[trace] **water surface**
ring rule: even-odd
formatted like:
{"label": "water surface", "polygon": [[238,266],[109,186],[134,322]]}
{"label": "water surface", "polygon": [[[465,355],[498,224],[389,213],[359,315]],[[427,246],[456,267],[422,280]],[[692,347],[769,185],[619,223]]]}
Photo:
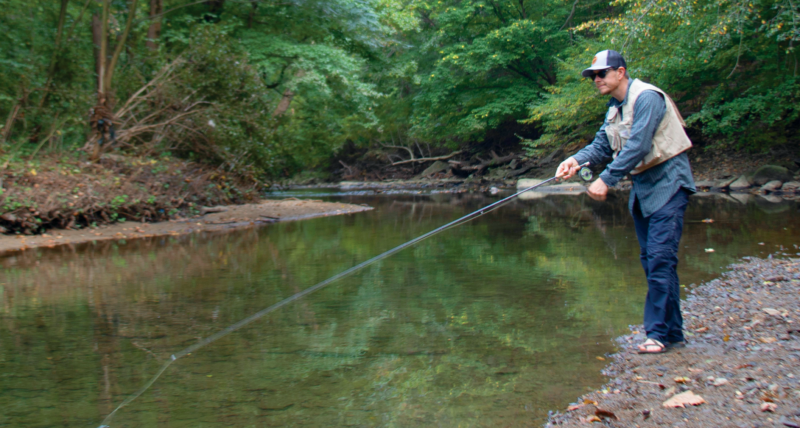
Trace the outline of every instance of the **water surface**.
{"label": "water surface", "polygon": [[[612,339],[640,321],[646,287],[638,258],[638,246],[624,195],[601,204],[583,196],[548,196],[539,199],[519,201],[454,230],[447,231],[290,305],[174,363],[148,391],[114,416],[111,427],[329,426],[444,427],[537,426],[545,422],[547,410],[562,408],[580,394],[603,384],[601,356],[614,351]],[[143,386],[169,356],[245,317],[356,264],[496,200],[481,195],[326,195],[313,197],[375,206],[375,211],[280,224],[223,234],[200,234],[29,251],[0,259],[0,426],[95,426],[126,397]],[[742,256],[796,255],[800,236],[797,203],[694,196],[690,202],[680,257],[680,281],[690,287],[713,277]]]}

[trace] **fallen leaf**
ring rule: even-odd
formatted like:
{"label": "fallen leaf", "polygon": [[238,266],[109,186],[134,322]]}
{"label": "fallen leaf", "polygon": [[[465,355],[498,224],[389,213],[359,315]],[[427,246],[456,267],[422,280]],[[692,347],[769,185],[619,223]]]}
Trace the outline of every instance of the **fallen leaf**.
{"label": "fallen leaf", "polygon": [[589,415],[591,416],[583,417],[579,417],[579,421],[585,423],[602,422],[602,420],[598,417],[594,415]]}
{"label": "fallen leaf", "polygon": [[707,253],[712,253],[716,251],[712,248],[706,248],[705,251]]}
{"label": "fallen leaf", "polygon": [[577,405],[572,405],[568,406],[567,411],[572,411],[576,410],[585,406],[585,404],[575,404]]}
{"label": "fallen leaf", "polygon": [[30,174],[34,176],[38,175],[37,174],[37,171],[35,169],[31,169]]}
{"label": "fallen leaf", "polygon": [[595,415],[601,418],[605,418],[619,420],[619,418],[612,412],[603,409],[597,408],[595,412]]}
{"label": "fallen leaf", "polygon": [[746,368],[753,367],[753,365],[748,363],[747,364],[743,364],[736,367],[735,368],[736,370]]}
{"label": "fallen leaf", "polygon": [[699,405],[705,403],[705,400],[700,396],[695,394],[691,391],[687,391],[680,394],[674,396],[662,404],[665,407],[670,408],[683,408],[688,405],[693,406]]}
{"label": "fallen leaf", "polygon": [[665,391],[664,392],[664,396],[672,396],[676,390],[677,389],[673,386],[671,387]]}
{"label": "fallen leaf", "polygon": [[648,409],[646,409],[642,411],[642,413],[644,420],[646,420],[650,417],[651,413],[652,412]]}
{"label": "fallen leaf", "polygon": [[713,385],[718,387],[721,386],[728,384],[730,382],[725,378],[721,378],[721,377],[714,380]]}
{"label": "fallen leaf", "polygon": [[699,373],[704,371],[703,369],[691,368],[687,369],[691,372],[695,373]]}
{"label": "fallen leaf", "polygon": [[773,308],[763,308],[762,310],[768,314],[774,316],[779,316],[780,314],[781,313],[777,310]]}
{"label": "fallen leaf", "polygon": [[723,342],[728,342],[730,340],[730,336],[728,335],[726,335],[722,338]]}
{"label": "fallen leaf", "polygon": [[773,412],[777,409],[777,405],[773,403],[767,402],[765,402],[761,404],[760,408],[762,412]]}
{"label": "fallen leaf", "polygon": [[778,339],[774,337],[760,337],[759,340],[764,343],[766,344],[773,343],[778,341]]}
{"label": "fallen leaf", "polygon": [[715,220],[709,218],[707,219],[702,220],[703,223],[713,223],[714,221]]}
{"label": "fallen leaf", "polygon": [[700,333],[708,331],[710,329],[707,327],[702,327],[697,329],[696,328],[695,332]]}
{"label": "fallen leaf", "polygon": [[684,384],[689,383],[691,380],[687,377],[675,377],[673,380],[677,383]]}
{"label": "fallen leaf", "polygon": [[585,399],[583,404],[591,404],[597,406],[598,404],[598,402],[593,400],[587,399]]}
{"label": "fallen leaf", "polygon": [[595,358],[601,361],[603,361],[607,360],[603,357],[598,356]]}

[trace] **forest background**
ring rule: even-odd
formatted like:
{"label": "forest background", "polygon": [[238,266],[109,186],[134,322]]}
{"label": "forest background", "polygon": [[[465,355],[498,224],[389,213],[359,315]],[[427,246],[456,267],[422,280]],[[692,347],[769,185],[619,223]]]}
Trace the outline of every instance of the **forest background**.
{"label": "forest background", "polygon": [[441,0],[26,0],[4,0],[0,9],[0,145],[3,167],[48,156],[88,156],[101,138],[95,130],[98,114],[115,121],[114,151],[148,157],[171,156],[211,165],[222,171],[268,180],[291,176],[326,178],[346,164],[336,157],[348,151],[394,164],[419,157],[484,156],[517,147],[529,158],[541,157],[558,149],[575,148],[590,142],[601,122],[605,101],[580,74],[597,51],[610,48],[625,54],[631,75],[655,84],[672,95],[687,121],[691,137],[705,149],[762,152],[778,145],[796,144],[798,126],[800,13],[799,0]]}

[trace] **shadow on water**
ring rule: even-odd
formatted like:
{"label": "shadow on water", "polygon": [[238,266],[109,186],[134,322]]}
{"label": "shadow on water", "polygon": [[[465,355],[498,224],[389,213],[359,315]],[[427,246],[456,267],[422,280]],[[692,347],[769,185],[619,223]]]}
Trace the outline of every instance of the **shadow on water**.
{"label": "shadow on water", "polygon": [[[585,197],[548,196],[542,199],[519,201],[400,253],[278,311],[174,363],[148,391],[114,417],[111,427],[168,426],[456,426],[539,425],[549,409],[561,408],[582,393],[603,384],[601,356],[613,350],[611,339],[639,321],[646,287],[638,260],[638,246],[624,195],[600,204]],[[0,258],[0,407],[0,426],[95,426],[126,397],[141,387],[172,354],[296,292],[495,200],[477,194],[327,196],[339,201],[371,204],[376,210],[214,235],[200,234],[30,251]],[[680,280],[687,285],[706,281],[743,256],[796,255],[800,232],[795,201],[734,200],[725,196],[694,196],[690,202],[680,257]]]}

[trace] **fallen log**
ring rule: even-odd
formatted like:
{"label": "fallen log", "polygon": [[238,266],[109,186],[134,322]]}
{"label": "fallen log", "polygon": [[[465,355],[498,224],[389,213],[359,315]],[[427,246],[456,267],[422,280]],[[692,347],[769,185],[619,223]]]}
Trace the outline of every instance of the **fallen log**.
{"label": "fallen log", "polygon": [[453,169],[456,171],[479,173],[489,167],[503,165],[517,158],[517,154],[513,153],[502,157],[498,156],[493,150],[491,153],[494,158],[483,161],[476,165],[464,166],[462,161],[449,161]]}

